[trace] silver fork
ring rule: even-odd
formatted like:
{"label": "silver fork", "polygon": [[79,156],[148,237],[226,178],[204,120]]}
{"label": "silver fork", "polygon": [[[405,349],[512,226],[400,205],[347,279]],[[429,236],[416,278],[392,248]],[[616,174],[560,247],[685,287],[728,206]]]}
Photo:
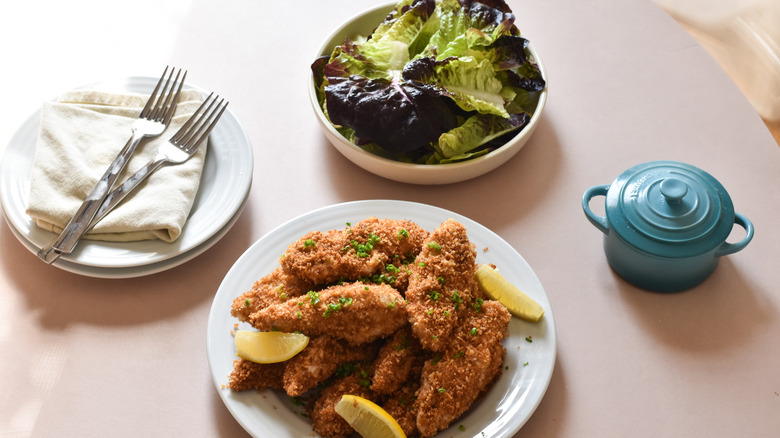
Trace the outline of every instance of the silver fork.
{"label": "silver fork", "polygon": [[91,228],[104,217],[147,178],[163,166],[183,163],[198,151],[199,147],[204,143],[229,103],[211,93],[184,125],[166,143],[162,144],[156,156],[111,192],[108,195],[90,224],[89,228]]}
{"label": "silver fork", "polygon": [[[147,178],[163,166],[183,163],[196,153],[200,146],[204,143],[226,108],[228,103],[211,93],[195,112],[168,142],[162,144],[156,156],[121,184],[109,193],[86,229],[87,232],[104,217]],[[79,241],[75,240],[68,246],[58,248],[51,257],[52,262],[62,254],[70,253]]]}
{"label": "silver fork", "polygon": [[38,257],[50,264],[63,253],[70,253],[64,248],[73,248],[76,243],[87,230],[89,225],[100,207],[109,191],[116,181],[142,139],[161,135],[169,124],[178,103],[182,86],[186,75],[186,70],[183,74],[180,68],[177,73],[175,68],[170,69],[166,67],[156,86],[138,118],[131,125],[132,134],[130,138],[65,227],[59,236],[38,252]]}

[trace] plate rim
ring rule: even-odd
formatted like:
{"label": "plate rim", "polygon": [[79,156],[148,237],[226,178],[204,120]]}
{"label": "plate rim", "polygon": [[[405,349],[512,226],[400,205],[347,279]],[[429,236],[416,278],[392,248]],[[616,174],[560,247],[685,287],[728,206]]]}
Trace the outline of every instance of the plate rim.
{"label": "plate rim", "polygon": [[[65,260],[60,260],[57,265],[60,269],[76,274],[89,277],[105,279],[125,279],[141,277],[156,274],[173,268],[185,263],[202,254],[214,245],[226,235],[239,219],[248,201],[248,195],[239,209],[226,225],[211,237],[201,244],[186,252],[159,262],[137,266],[106,268],[75,264]],[[21,244],[33,253],[38,250],[33,244],[25,239],[15,227],[9,227]],[[8,220],[3,210],[2,215]]]}

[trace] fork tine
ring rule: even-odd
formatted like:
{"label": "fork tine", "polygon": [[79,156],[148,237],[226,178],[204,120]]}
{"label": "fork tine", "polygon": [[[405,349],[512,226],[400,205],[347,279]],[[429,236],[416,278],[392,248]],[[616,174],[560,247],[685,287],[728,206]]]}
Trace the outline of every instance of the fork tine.
{"label": "fork tine", "polygon": [[219,103],[218,107],[212,112],[207,121],[203,124],[198,132],[198,137],[194,141],[190,138],[188,141],[188,150],[192,148],[197,148],[209,135],[221,117],[230,102],[225,102],[223,98]]}
{"label": "fork tine", "polygon": [[[217,120],[219,120],[227,105],[223,99],[219,100],[219,95],[211,99],[213,92],[203,103],[195,114],[201,113],[197,117],[193,116],[188,122],[170,141],[183,148],[189,148],[198,144],[206,138],[213,128]],[[208,107],[204,108],[208,103]]]}
{"label": "fork tine", "polygon": [[175,81],[178,81],[178,87],[176,90],[175,94],[169,94],[168,98],[165,104],[166,110],[163,116],[163,123],[168,125],[175,111],[176,107],[175,103],[178,102],[182,88],[186,78],[187,71],[185,70],[180,82],[178,79],[178,73]]}
{"label": "fork tine", "polygon": [[[161,93],[156,96],[154,109],[152,111],[146,118],[156,121],[162,122],[167,114],[169,109],[175,109],[175,105],[170,105],[173,101],[173,90],[181,74],[182,70],[173,68],[170,73]],[[176,73],[176,78],[172,78],[175,71]]]}
{"label": "fork tine", "polygon": [[[182,69],[171,68],[168,74],[169,67],[167,66],[140,115],[141,118],[158,122],[169,123],[176,106],[184,80],[186,77],[186,71],[184,71],[184,76],[179,82],[179,77],[182,73]],[[178,81],[179,86],[175,94],[173,91]],[[174,79],[174,72],[176,75]]]}
{"label": "fork tine", "polygon": [[174,135],[170,140],[171,142],[176,143],[181,142],[182,138],[185,137],[190,130],[193,125],[202,117],[203,112],[208,110],[207,106],[210,105],[209,102],[211,100],[214,93],[212,91],[202,103],[199,107],[190,117],[185,123]]}
{"label": "fork tine", "polygon": [[167,65],[151,95],[141,112],[141,117],[147,117],[150,111],[156,100],[155,97],[160,89],[161,85],[165,82],[167,85],[167,81],[165,79],[169,67]]}
{"label": "fork tine", "polygon": [[197,134],[205,122],[210,116],[213,112],[213,108],[217,103],[219,96],[214,96],[213,100],[198,118],[195,122],[193,127],[187,131],[181,140],[181,142],[185,144],[189,144],[194,136]]}

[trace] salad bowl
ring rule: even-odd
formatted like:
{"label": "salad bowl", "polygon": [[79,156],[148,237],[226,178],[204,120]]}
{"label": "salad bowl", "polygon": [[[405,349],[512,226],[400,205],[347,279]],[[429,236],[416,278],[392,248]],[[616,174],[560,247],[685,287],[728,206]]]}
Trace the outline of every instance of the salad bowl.
{"label": "salad bowl", "polygon": [[[530,110],[524,126],[504,144],[483,154],[461,161],[434,164],[392,159],[375,153],[354,143],[344,135],[331,121],[324,111],[314,66],[308,78],[309,96],[316,119],[323,133],[334,148],[356,165],[379,176],[399,182],[424,185],[448,184],[468,180],[490,172],[508,161],[527,143],[537,127],[547,100],[547,75],[543,62],[530,42],[526,47],[529,61],[535,64],[543,80],[543,88],[534,94],[536,98],[534,108]],[[371,34],[396,6],[395,2],[378,6],[360,13],[347,20],[327,37],[314,58],[322,58],[331,55],[335,47],[344,44],[346,38],[352,41]],[[388,113],[373,115],[373,117],[393,117]]]}

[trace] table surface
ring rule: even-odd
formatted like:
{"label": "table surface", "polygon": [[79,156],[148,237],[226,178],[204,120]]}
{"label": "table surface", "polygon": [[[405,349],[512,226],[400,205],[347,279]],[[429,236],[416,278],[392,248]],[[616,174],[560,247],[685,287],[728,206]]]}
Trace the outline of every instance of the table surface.
{"label": "table surface", "polygon": [[[386,180],[355,167],[326,142],[312,114],[306,91],[309,66],[322,40],[345,18],[380,1],[302,1],[296,11],[281,3],[222,0],[138,1],[120,8],[109,2],[82,0],[63,2],[33,0],[7,5],[1,37],[3,104],[0,108],[0,142],[3,148],[27,117],[59,92],[109,78],[158,75],[165,64],[187,67],[189,82],[227,96],[254,146],[254,180],[247,206],[232,230],[208,251],[183,265],[148,277],[118,280],[83,277],[42,263],[17,240],[6,225],[0,229],[0,436],[241,436],[246,434],[221,402],[207,364],[205,334],[212,298],[229,268],[252,243],[286,221],[317,208],[341,202],[379,198],[422,202],[454,211],[493,229],[523,255],[543,283],[555,313],[558,347],[556,364],[549,388],[537,410],[515,437],[777,436],[780,431],[780,270],[778,264],[780,201],[780,150],[755,111],[725,74],[682,28],[649,0],[549,1],[509,0],[519,27],[540,52],[549,73],[549,99],[545,114],[531,141],[513,159],[488,175],[462,183],[442,186],[415,186]],[[710,172],[726,187],[738,211],[754,221],[756,236],[745,250],[722,259],[715,273],[702,285],[680,294],[654,294],[631,287],[610,270],[602,252],[602,235],[584,217],[579,200],[589,186],[608,183],[629,166],[659,158],[687,162]]]}

